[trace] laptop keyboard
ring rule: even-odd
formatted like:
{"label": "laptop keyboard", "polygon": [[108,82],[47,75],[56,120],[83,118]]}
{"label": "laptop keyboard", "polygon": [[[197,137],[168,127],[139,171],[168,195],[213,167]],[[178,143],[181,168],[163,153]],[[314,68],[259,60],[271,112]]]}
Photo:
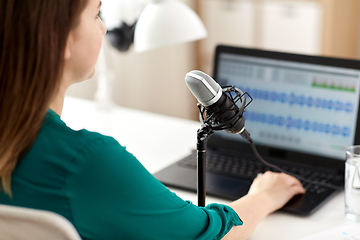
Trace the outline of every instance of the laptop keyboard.
{"label": "laptop keyboard", "polygon": [[[214,152],[207,152],[206,171],[240,178],[252,180],[256,177],[258,173],[263,173],[272,169],[266,166],[265,166],[254,157],[256,156],[248,157],[235,157]],[[321,172],[317,170],[305,168],[290,164],[284,165],[277,165],[287,171],[304,177],[307,179],[319,182],[332,184],[338,186],[343,186],[343,176],[340,174],[335,174],[331,172]],[[195,150],[192,154],[177,163],[182,167],[197,169],[197,155]],[[306,182],[302,182],[305,189],[309,192],[319,194],[326,192],[328,188],[318,185]]]}

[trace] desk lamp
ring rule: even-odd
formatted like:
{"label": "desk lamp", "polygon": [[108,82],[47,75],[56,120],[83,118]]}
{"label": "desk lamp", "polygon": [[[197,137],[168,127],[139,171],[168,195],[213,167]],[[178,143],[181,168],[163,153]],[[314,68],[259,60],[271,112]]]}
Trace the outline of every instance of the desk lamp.
{"label": "desk lamp", "polygon": [[139,52],[153,49],[164,46],[193,41],[205,38],[207,33],[203,24],[200,19],[193,10],[183,3],[172,0],[152,0],[150,4],[146,6],[146,7],[138,19],[135,30],[134,42],[135,50]]}
{"label": "desk lamp", "polygon": [[[179,1],[173,0],[150,0],[136,21],[131,26],[123,22],[117,27],[108,31],[106,35],[109,41],[113,47],[122,52],[128,51],[132,43],[134,43],[134,48],[136,52],[143,52],[165,46],[194,41],[202,39],[207,36],[207,32],[201,20],[193,10],[185,4]],[[100,108],[108,108],[112,103],[110,91],[111,88],[108,74],[103,46],[99,56],[98,71],[98,89],[95,95]]]}

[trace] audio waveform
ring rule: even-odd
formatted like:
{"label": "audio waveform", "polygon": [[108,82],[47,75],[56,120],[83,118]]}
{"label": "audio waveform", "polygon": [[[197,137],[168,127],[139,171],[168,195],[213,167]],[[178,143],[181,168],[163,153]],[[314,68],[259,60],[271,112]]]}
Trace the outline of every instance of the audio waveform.
{"label": "audio waveform", "polygon": [[326,134],[330,134],[334,136],[338,136],[349,137],[351,132],[349,127],[345,126],[339,126],[335,124],[322,123],[316,121],[304,120],[300,118],[294,118],[290,116],[285,117],[283,116],[278,116],[271,114],[267,114],[250,111],[246,110],[244,113],[245,120],[249,122],[254,122],[266,124],[271,125],[276,125],[280,127],[283,127],[289,130],[292,129],[302,130],[316,132]]}
{"label": "audio waveform", "polygon": [[343,111],[349,113],[353,112],[355,107],[353,103],[349,102],[343,102],[338,100],[336,101],[329,99],[315,98],[311,96],[299,95],[292,93],[289,94],[284,92],[280,93],[275,91],[261,90],[254,88],[238,87],[244,92],[248,92],[253,99],[260,99],[265,101],[278,102],[283,104],[287,104],[290,106],[298,105],[299,106],[306,106],[309,108],[313,107],[321,109],[325,109],[338,111]]}

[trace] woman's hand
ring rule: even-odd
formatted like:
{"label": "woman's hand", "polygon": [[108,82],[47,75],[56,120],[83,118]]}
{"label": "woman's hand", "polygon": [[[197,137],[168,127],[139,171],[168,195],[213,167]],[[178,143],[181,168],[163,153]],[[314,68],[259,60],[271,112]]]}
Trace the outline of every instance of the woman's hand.
{"label": "woman's hand", "polygon": [[243,221],[244,224],[241,226],[233,227],[223,239],[231,239],[242,240],[248,238],[262,219],[272,212],[276,211],[286,204],[294,195],[306,193],[299,180],[293,177],[283,173],[266,172],[265,174],[260,174],[254,180],[247,195],[229,204],[236,212]]}
{"label": "woman's hand", "polygon": [[302,194],[306,192],[302,185],[300,181],[296,178],[292,176],[288,175],[284,173],[274,173],[269,171],[263,174],[259,174],[254,180],[247,195],[258,194],[265,194],[268,198],[269,209],[271,213],[272,212],[277,210],[284,206],[293,196],[297,194]]}

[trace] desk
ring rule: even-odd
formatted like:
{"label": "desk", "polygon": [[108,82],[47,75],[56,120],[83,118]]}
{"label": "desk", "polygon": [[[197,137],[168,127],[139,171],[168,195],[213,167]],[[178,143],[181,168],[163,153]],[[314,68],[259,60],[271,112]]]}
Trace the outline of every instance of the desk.
{"label": "desk", "polygon": [[[152,173],[157,171],[187,155],[190,151],[196,147],[196,132],[200,125],[199,122],[175,118],[142,111],[120,107],[115,107],[109,110],[96,110],[94,102],[86,100],[70,97],[66,97],[62,117],[63,121],[70,127],[76,130],[84,128],[93,131],[112,136],[136,156],[143,165]],[[316,212],[310,216],[304,217],[297,216],[281,212],[274,213],[265,218],[258,226],[249,240],[287,240],[298,239],[342,224],[348,222],[344,214],[344,193],[342,192],[336,195],[328,202]],[[176,189],[170,189],[185,200],[189,200],[196,204],[197,198],[196,194]],[[212,197],[207,197],[206,204],[214,202],[226,204],[230,201]]]}

